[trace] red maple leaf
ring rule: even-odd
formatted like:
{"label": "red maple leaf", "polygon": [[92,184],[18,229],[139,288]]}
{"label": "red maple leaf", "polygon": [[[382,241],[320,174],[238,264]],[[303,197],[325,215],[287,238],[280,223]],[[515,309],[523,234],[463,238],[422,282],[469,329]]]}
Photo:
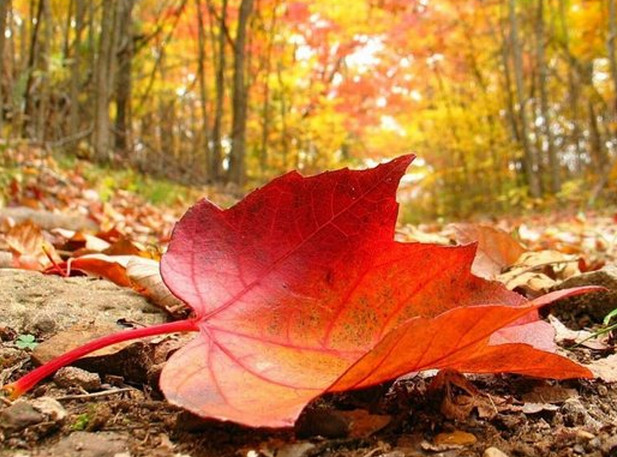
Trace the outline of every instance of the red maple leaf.
{"label": "red maple leaf", "polygon": [[[279,426],[292,424],[307,402],[325,391],[376,384],[414,370],[449,367],[481,372],[508,371],[530,373],[526,358],[506,357],[509,362],[496,364],[494,347],[487,344],[493,332],[531,312],[529,308],[515,308],[525,300],[497,283],[485,281],[469,274],[476,248],[397,243],[393,241],[398,206],[395,199],[397,185],[413,157],[406,156],[367,171],[341,170],[307,178],[291,172],[252,194],[226,212],[204,200],[191,209],[177,225],[168,252],[162,259],[161,272],[170,290],[195,310],[201,335],[171,358],[161,376],[161,387],[170,401],[199,414],[255,425]],[[520,354],[539,356],[544,361],[545,371],[534,366],[533,375],[552,377],[583,376],[589,373],[563,358],[522,345]],[[386,368],[385,362],[374,360],[386,348],[395,368]],[[497,361],[515,348],[501,348]],[[559,371],[547,366],[558,359]],[[482,359],[491,356],[491,363],[481,364]],[[487,304],[504,306],[476,308]]]}
{"label": "red maple leaf", "polygon": [[[551,378],[588,377],[590,372],[567,359],[524,343],[528,333],[510,330],[500,341],[497,331],[511,324],[534,321],[537,308],[559,297],[584,292],[589,288],[561,291],[530,302],[499,284],[471,276],[470,269],[475,253],[475,246],[450,247],[393,241],[398,205],[395,198],[397,185],[413,157],[408,155],[366,171],[340,170],[306,178],[292,171],[254,192],[226,211],[205,200],[192,207],[177,224],[168,251],[160,262],[163,279],[172,292],[194,309],[194,319],[129,331],[97,341],[50,363],[47,373],[84,354],[117,341],[174,331],[199,331],[195,339],[172,356],[162,372],[160,385],[168,400],[198,414],[255,426],[291,426],[307,402],[323,393],[373,385],[413,371],[434,368],[451,368],[469,372],[513,372]],[[16,394],[26,390],[44,376],[42,367],[8,387]]]}

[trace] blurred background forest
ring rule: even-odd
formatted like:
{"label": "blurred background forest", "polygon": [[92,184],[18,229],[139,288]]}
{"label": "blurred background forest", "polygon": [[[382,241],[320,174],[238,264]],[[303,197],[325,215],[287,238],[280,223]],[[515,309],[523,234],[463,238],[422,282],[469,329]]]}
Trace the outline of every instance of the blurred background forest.
{"label": "blurred background forest", "polygon": [[614,202],[617,191],[617,67],[616,58],[617,0],[45,0],[0,0],[0,19],[4,33],[0,35],[0,129],[4,151],[23,141],[81,158],[197,186],[223,184],[248,189],[293,168],[308,174],[335,167],[368,165],[410,151],[419,157],[407,178],[406,197],[417,201],[414,210],[423,217],[466,217],[477,211],[496,214],[515,208],[559,204],[602,205]]}

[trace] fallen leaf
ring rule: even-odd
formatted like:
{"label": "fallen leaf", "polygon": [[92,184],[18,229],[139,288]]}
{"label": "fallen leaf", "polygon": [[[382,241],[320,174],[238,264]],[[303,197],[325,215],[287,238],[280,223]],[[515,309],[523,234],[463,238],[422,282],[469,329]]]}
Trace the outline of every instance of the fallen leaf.
{"label": "fallen leaf", "polygon": [[372,414],[363,409],[354,409],[356,410],[344,411],[339,412],[349,421],[349,436],[358,438],[367,437],[386,427],[392,420],[391,416],[386,415]]}
{"label": "fallen leaf", "polygon": [[589,369],[593,373],[595,377],[602,380],[606,382],[612,383],[617,382],[617,354],[613,354],[608,357],[596,360],[584,366]]}
{"label": "fallen leaf", "polygon": [[548,320],[555,330],[555,343],[563,343],[567,345],[579,344],[590,349],[602,351],[608,349],[609,347],[607,343],[601,339],[601,335],[594,334],[593,332],[586,330],[572,330],[565,326],[558,318],[551,314],[548,315]]}
{"label": "fallen leaf", "polygon": [[547,292],[563,280],[581,273],[578,269],[578,259],[576,256],[568,255],[555,251],[525,252],[512,267],[507,271],[499,275],[497,279],[511,290],[520,290],[528,296],[533,298]]}
{"label": "fallen leaf", "polygon": [[40,270],[50,263],[50,257],[56,257],[55,250],[51,244],[47,242],[40,227],[30,220],[25,220],[10,228],[6,235],[5,240],[13,256],[12,267],[17,268],[36,270]]}
{"label": "fallen leaf", "polygon": [[155,260],[133,256],[126,265],[126,274],[131,281],[133,288],[147,297],[154,304],[164,309],[171,315],[177,317],[186,317],[189,313],[189,309],[186,304],[173,295],[169,290],[163,281],[160,272],[159,262]]}
{"label": "fallen leaf", "polygon": [[513,265],[526,250],[525,248],[508,233],[498,228],[480,224],[464,223],[459,223],[455,224],[451,224],[447,227],[453,232],[454,239],[461,244],[478,243],[477,253],[471,268],[473,274],[488,279],[494,279],[507,267]]}
{"label": "fallen leaf", "polygon": [[62,247],[63,250],[71,252],[84,249],[91,252],[96,251],[103,251],[109,247],[110,243],[96,236],[78,231],[71,230],[60,228],[58,228],[51,231],[51,232],[60,236],[66,239],[65,243]]}
{"label": "fallen leaf", "polygon": [[539,403],[527,402],[521,407],[521,411],[525,414],[536,414],[540,412],[547,411],[556,411],[560,409],[559,406],[553,404],[547,403]]}
{"label": "fallen leaf", "polygon": [[[75,270],[94,276],[107,279],[122,287],[131,287],[132,284],[126,273],[126,267],[132,256],[109,256],[105,254],[88,254],[57,265],[61,270],[68,272]],[[50,269],[46,272],[55,273],[55,269]]]}
{"label": "fallen leaf", "polygon": [[440,433],[435,436],[434,440],[435,445],[440,446],[467,446],[475,444],[477,442],[477,438],[473,434],[459,430],[455,430],[455,431],[447,433]]}
{"label": "fallen leaf", "polygon": [[394,191],[412,157],[403,157],[374,169],[358,172],[343,170],[305,178],[293,172],[277,179],[225,212],[205,199],[189,210],[177,225],[161,265],[162,276],[171,291],[195,310],[200,336],[173,355],[161,373],[161,387],[169,401],[202,415],[258,426],[290,426],[308,401],[322,393],[370,386],[409,372],[433,368],[449,368],[474,372],[510,372],[559,378],[589,376],[588,372],[564,358],[521,344],[488,345],[489,335],[534,311],[546,301],[523,306],[524,300],[496,283],[473,277],[469,271],[475,252],[474,246],[450,247],[393,242],[397,207]]}
{"label": "fallen leaf", "polygon": [[534,387],[530,392],[525,393],[522,397],[523,401],[530,403],[534,403],[539,404],[543,403],[560,404],[571,398],[578,397],[578,394],[576,390],[567,388],[557,385],[543,385]]}

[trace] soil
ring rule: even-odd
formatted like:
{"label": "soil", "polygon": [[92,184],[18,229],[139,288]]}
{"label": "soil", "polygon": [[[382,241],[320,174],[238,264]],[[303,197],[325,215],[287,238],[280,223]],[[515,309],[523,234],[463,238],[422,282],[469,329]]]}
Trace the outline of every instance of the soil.
{"label": "soil", "polygon": [[[158,457],[185,456],[299,457],[334,456],[346,457],[465,456],[617,456],[617,385],[595,380],[548,381],[510,375],[464,377],[455,373],[424,373],[367,390],[322,397],[308,406],[293,430],[248,429],[234,424],[198,418],[166,403],[156,385],[161,362],[183,341],[175,336],[128,344],[80,361],[79,366],[87,371],[73,369],[45,382],[17,401],[0,403],[0,456]],[[166,320],[165,314],[147,303],[143,297],[104,281],[84,278],[59,278],[15,270],[0,271],[0,385],[15,379],[33,368],[35,359],[45,360],[62,350],[60,342],[77,336],[87,337],[101,327],[146,325]],[[609,355],[582,346],[568,353],[577,360],[588,361]],[[25,334],[33,334],[39,344],[35,349],[22,348]],[[92,382],[92,374],[100,374],[100,382]]]}

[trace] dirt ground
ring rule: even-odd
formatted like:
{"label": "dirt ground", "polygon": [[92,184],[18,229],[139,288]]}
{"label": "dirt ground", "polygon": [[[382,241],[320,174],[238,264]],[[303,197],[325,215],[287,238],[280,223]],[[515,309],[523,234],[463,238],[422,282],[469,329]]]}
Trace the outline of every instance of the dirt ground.
{"label": "dirt ground", "polygon": [[[435,382],[435,373],[425,373],[367,390],[319,398],[306,409],[293,430],[250,429],[227,423],[200,419],[166,403],[156,385],[160,364],[181,342],[174,336],[126,345],[79,362],[81,369],[71,369],[45,382],[16,402],[0,402],[0,456],[160,457],[183,456],[302,457],[331,456],[352,457],[459,456],[617,456],[617,386],[596,380],[548,381],[510,375],[462,377],[454,373],[441,374]],[[35,367],[33,359],[44,360],[62,349],[62,339],[92,336],[93,329],[150,324],[164,319],[164,315],[137,295],[101,280],[50,277],[11,269],[0,274],[0,385],[15,379]],[[585,362],[611,354],[613,350],[582,347],[569,351],[571,357]],[[30,349],[24,334],[34,335],[39,346]]]}

